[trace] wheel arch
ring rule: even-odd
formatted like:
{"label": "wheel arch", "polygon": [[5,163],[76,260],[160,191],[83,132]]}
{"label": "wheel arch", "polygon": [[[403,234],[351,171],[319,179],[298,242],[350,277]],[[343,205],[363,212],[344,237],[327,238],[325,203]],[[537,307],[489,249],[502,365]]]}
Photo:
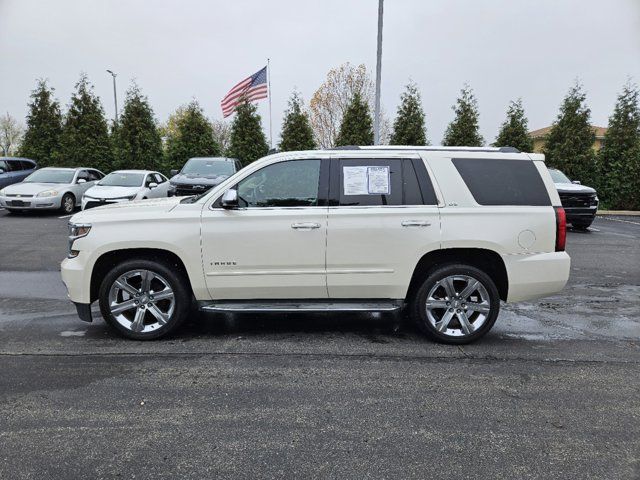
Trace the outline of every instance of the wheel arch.
{"label": "wheel arch", "polygon": [[447,248],[432,251],[427,253],[420,258],[413,272],[407,293],[407,300],[413,298],[416,292],[427,275],[435,269],[447,264],[456,263],[467,264],[478,268],[491,277],[498,290],[501,300],[506,301],[508,294],[508,276],[505,264],[501,256],[496,252],[492,250],[479,248]]}
{"label": "wheel arch", "polygon": [[95,262],[91,273],[90,288],[90,301],[92,302],[98,299],[98,294],[100,287],[100,282],[111,269],[118,264],[128,260],[147,260],[158,261],[178,270],[185,278],[188,282],[187,288],[193,294],[192,280],[189,276],[187,268],[181,258],[175,253],[168,250],[157,248],[132,248],[128,249],[123,249],[113,250],[103,253]]}

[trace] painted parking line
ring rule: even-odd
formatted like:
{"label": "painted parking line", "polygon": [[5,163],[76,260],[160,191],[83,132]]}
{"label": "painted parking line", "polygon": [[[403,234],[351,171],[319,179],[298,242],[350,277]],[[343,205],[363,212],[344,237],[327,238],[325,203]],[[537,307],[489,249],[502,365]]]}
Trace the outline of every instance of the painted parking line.
{"label": "painted parking line", "polygon": [[57,218],[62,219],[69,218],[73,216],[73,214],[69,214],[71,215],[60,216]]}
{"label": "painted parking line", "polygon": [[605,217],[607,220],[614,221],[631,224],[636,225],[640,225],[640,222],[636,222],[632,221],[619,219],[613,218],[609,218]]}

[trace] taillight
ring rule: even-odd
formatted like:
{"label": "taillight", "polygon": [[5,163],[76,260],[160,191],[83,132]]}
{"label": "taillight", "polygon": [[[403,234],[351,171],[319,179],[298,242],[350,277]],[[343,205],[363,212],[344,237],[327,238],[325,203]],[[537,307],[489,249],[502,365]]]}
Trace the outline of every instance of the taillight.
{"label": "taillight", "polygon": [[566,241],[566,215],[565,211],[563,207],[554,207],[555,212],[556,224],[556,234],[555,251],[559,252],[561,251],[565,251]]}

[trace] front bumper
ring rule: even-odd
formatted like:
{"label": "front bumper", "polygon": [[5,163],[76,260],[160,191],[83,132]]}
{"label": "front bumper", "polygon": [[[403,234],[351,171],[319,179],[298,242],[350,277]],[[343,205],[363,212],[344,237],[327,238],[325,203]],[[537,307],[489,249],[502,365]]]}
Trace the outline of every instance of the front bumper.
{"label": "front bumper", "polygon": [[84,210],[89,208],[93,208],[107,205],[111,205],[119,203],[134,201],[126,198],[112,199],[99,199],[89,198],[83,197],[81,203],[81,209]]}
{"label": "front bumper", "polygon": [[29,197],[27,196],[18,198],[18,197],[5,197],[0,197],[0,205],[4,208],[26,210],[61,209],[61,197]]}
{"label": "front bumper", "polygon": [[592,206],[588,207],[563,207],[565,211],[567,222],[571,223],[572,220],[592,220],[595,218],[597,211],[598,206]]}

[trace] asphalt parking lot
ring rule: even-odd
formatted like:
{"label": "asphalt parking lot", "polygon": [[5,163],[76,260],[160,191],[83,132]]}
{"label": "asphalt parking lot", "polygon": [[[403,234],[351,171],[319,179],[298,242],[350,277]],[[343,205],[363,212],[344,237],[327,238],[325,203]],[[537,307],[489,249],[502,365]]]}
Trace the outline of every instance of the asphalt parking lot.
{"label": "asphalt parking lot", "polygon": [[557,296],[530,303],[505,305],[493,331],[481,342],[461,348],[427,342],[413,327],[384,316],[344,315],[207,316],[193,319],[179,335],[165,341],[139,343],[118,339],[102,322],[80,323],[59,279],[59,262],[66,252],[66,219],[53,215],[10,215],[0,210],[0,478],[608,478],[640,478],[640,217],[599,217],[589,232],[569,232],[567,248],[573,260],[570,284]]}

